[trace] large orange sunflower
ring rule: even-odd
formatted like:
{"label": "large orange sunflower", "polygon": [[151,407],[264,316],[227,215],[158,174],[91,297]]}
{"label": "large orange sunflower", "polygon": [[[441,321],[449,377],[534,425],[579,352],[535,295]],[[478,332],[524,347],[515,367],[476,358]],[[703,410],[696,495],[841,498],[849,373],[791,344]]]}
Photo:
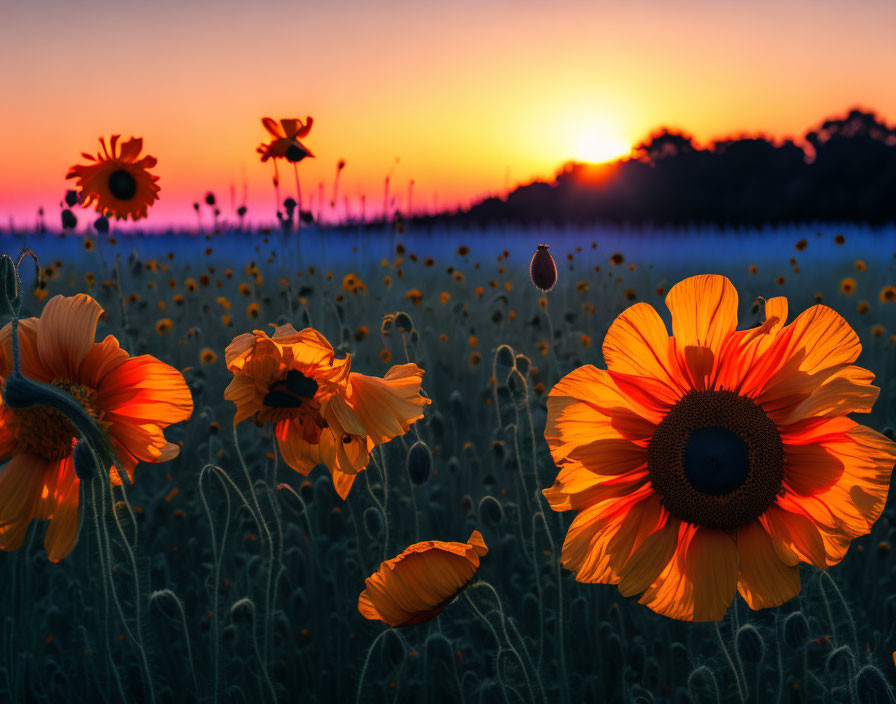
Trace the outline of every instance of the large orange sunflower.
{"label": "large orange sunflower", "polygon": [[138,160],[143,142],[142,138],[133,138],[119,144],[120,135],[112,135],[108,149],[103,137],[99,138],[102,149],[95,158],[90,154],[82,153],[82,157],[96,163],[72,166],[65,178],[77,178],[76,184],[81,191],[81,202],[85,208],[96,202],[96,211],[103,215],[111,215],[120,220],[129,217],[136,221],[147,216],[148,208],[159,196],[158,177],[147,171],[158,163],[156,158],[150,155]]}
{"label": "large orange sunflower", "polygon": [[566,536],[561,560],[579,581],[616,584],[624,596],[641,594],[640,603],[675,619],[702,621],[721,619],[737,590],[753,609],[779,605],[800,592],[799,561],[824,569],[842,560],[852,539],[868,533],[883,510],[896,454],[896,443],[847,417],[848,412],[869,412],[878,394],[871,373],[853,364],[861,350],[857,335],[837,312],[817,304],[786,325],[787,299],[779,297],[765,302],[765,323],[749,330],[736,331],[738,295],[727,277],[706,275],[687,279],[673,287],[665,300],[672,317],[673,337],[653,307],[642,302],[627,309],[610,326],[602,348],[608,371],[585,365],[566,376],[550,391],[545,436],[560,471],[553,487],[543,492],[554,511],[579,511]]}
{"label": "large orange sunflower", "polygon": [[383,379],[350,372],[350,356],[336,360],[333,348],[319,332],[309,327],[299,332],[288,324],[277,327],[272,338],[259,329],[236,337],[225,350],[225,362],[234,376],[223,396],[237,405],[234,425],[250,417],[256,425],[275,423],[275,435],[285,463],[305,476],[320,462],[330,470],[337,493],[344,499],[350,490],[356,474],[367,466],[371,449],[407,432],[411,424],[423,417],[423,407],[431,401],[419,394],[423,371],[412,363],[393,366]]}
{"label": "large orange sunflower", "polygon": [[415,625],[431,619],[440,614],[446,607],[473,578],[479,566],[479,558],[487,554],[488,549],[480,532],[474,530],[467,543],[435,541],[426,541],[413,544],[397,556],[382,563],[378,571],[366,579],[366,589],[360,594],[358,602],[359,612],[368,620],[380,620],[393,627]]}
{"label": "large orange sunflower", "polygon": [[[19,320],[18,334],[22,374],[31,380],[49,384],[71,395],[107,434],[119,462],[131,478],[138,461],[161,462],[177,456],[180,447],[165,440],[163,428],[190,417],[192,410],[191,395],[180,372],[150,356],[129,357],[112,334],[99,343],[94,342],[97,322],[103,311],[98,302],[84,293],[72,297],[56,296],[47,303],[40,317]],[[5,462],[0,471],[0,549],[14,550],[21,546],[32,518],[50,521],[44,540],[49,559],[55,562],[66,556],[76,543],[78,533],[79,479],[74,468],[73,451],[78,438],[76,429],[69,419],[54,409],[41,406],[16,409],[0,403],[0,462]],[[0,329],[0,381],[4,385],[14,369],[10,323]],[[111,473],[114,484],[122,482],[115,467]]]}
{"label": "large orange sunflower", "polygon": [[299,140],[309,134],[313,124],[313,118],[308,116],[305,123],[298,119],[281,119],[279,127],[276,121],[269,117],[262,118],[263,125],[274,138],[271,142],[261,144],[256,151],[261,154],[261,162],[266,161],[271,158],[285,158],[291,162],[298,162],[307,157],[314,157],[311,151]]}

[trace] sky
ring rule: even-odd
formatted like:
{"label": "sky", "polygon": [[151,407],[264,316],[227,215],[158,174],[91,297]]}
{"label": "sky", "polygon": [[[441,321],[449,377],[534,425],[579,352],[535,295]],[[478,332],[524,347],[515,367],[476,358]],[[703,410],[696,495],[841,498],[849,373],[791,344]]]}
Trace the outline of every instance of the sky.
{"label": "sky", "polygon": [[[650,0],[567,2],[483,0],[393,2],[262,0],[140,0],[0,0],[0,225],[32,223],[40,205],[55,224],[68,168],[98,148],[99,135],[143,136],[145,152],[156,156],[161,198],[151,210],[146,227],[196,224],[193,203],[214,191],[226,218],[246,195],[250,221],[273,221],[272,163],[261,163],[255,149],[267,137],[260,118],[314,117],[314,127],[305,142],[316,156],[298,165],[305,207],[323,190],[326,205],[331,200],[337,161],[346,159],[337,202],[357,216],[364,197],[367,216],[382,213],[386,177],[397,208],[406,209],[412,179],[412,208],[419,212],[462,206],[537,178],[549,179],[569,159],[598,161],[622,155],[660,124],[685,129],[701,143],[740,133],[799,138],[824,118],[860,105],[896,122],[896,49],[891,48],[896,4],[887,0],[844,2],[825,0]],[[281,199],[296,192],[290,167],[281,170]]]}

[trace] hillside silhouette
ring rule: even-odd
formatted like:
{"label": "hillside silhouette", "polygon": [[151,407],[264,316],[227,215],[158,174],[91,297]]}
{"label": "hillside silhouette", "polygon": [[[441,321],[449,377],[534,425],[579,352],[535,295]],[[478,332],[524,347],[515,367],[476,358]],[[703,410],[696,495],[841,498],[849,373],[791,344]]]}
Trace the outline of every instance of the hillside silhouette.
{"label": "hillside silhouette", "polygon": [[663,127],[634,148],[631,158],[601,165],[568,162],[551,182],[537,181],[517,188],[504,198],[489,198],[446,219],[467,224],[512,223],[585,223],[599,221],[670,224],[708,223],[753,225],[794,221],[851,221],[878,224],[896,220],[896,126],[890,127],[873,112],[853,108],[845,117],[829,118],[807,133],[801,144],[790,140],[777,143],[762,136],[738,136],[717,141],[701,149],[687,133]]}

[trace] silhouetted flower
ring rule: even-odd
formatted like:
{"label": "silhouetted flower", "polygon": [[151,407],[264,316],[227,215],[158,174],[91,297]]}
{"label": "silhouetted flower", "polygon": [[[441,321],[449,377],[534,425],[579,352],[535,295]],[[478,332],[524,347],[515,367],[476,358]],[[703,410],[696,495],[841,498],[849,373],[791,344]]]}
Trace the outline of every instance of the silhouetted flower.
{"label": "silhouetted flower", "polygon": [[265,128],[275,139],[269,143],[264,143],[258,147],[257,152],[261,154],[262,163],[270,158],[285,158],[291,162],[298,162],[307,157],[314,157],[310,150],[300,141],[310,132],[313,122],[312,117],[307,117],[305,123],[298,119],[281,119],[279,127],[276,121],[266,116],[261,120]]}
{"label": "silhouetted flower", "polygon": [[102,149],[96,158],[86,153],[81,153],[84,158],[97,163],[72,166],[65,178],[77,178],[77,185],[81,190],[80,198],[83,208],[96,202],[96,210],[102,215],[111,215],[118,219],[125,219],[129,216],[134,220],[146,217],[150,205],[158,198],[159,188],[156,184],[158,178],[147,171],[158,163],[155,157],[147,156],[138,160],[143,142],[142,138],[133,138],[122,143],[119,150],[119,135],[112,135],[108,149],[103,138],[99,139]]}

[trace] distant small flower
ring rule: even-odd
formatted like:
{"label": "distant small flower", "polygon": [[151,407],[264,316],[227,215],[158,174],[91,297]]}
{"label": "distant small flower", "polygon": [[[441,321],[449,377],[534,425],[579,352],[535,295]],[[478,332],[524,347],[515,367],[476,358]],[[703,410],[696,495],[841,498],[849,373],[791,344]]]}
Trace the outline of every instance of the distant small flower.
{"label": "distant small flower", "polygon": [[855,263],[855,267],[857,271],[864,272],[867,270],[867,266],[865,262],[862,260],[857,260]]}
{"label": "distant small flower", "polygon": [[200,352],[200,360],[203,364],[208,365],[213,364],[217,359],[217,355],[212,349],[208,348],[203,348]]}
{"label": "distant small flower", "polygon": [[843,245],[845,242],[845,236],[842,234],[837,234],[834,239],[835,243],[839,245]]}
{"label": "distant small flower", "polygon": [[397,556],[381,564],[379,570],[366,579],[366,589],[359,595],[358,608],[362,616],[370,620],[380,620],[393,627],[408,626],[425,622],[439,615],[473,578],[479,566],[479,558],[487,554],[488,549],[479,531],[473,531],[467,543],[428,541],[413,544]]}
{"label": "distant small flower", "polygon": [[170,332],[174,324],[172,318],[164,318],[157,321],[155,325],[155,329],[158,335],[163,336]]}
{"label": "distant small flower", "polygon": [[409,300],[413,302],[417,305],[421,305],[423,296],[419,289],[414,288],[407,292],[404,297]]}
{"label": "distant small flower", "polygon": [[851,295],[855,291],[856,287],[856,282],[853,278],[847,277],[842,280],[840,288],[842,293],[847,295]]}
{"label": "distant small flower", "polygon": [[896,286],[889,285],[881,289],[879,296],[880,301],[883,303],[896,301]]}
{"label": "distant small flower", "polygon": [[143,143],[142,138],[133,138],[119,144],[120,135],[112,135],[108,149],[103,138],[99,140],[103,150],[95,157],[83,152],[82,157],[96,163],[73,166],[66,175],[66,179],[75,178],[80,192],[80,198],[83,208],[96,203],[96,211],[104,216],[112,216],[120,220],[129,217],[136,221],[147,216],[149,206],[158,199],[159,187],[156,183],[159,179],[147,170],[157,165],[156,157],[148,156],[138,159]]}

